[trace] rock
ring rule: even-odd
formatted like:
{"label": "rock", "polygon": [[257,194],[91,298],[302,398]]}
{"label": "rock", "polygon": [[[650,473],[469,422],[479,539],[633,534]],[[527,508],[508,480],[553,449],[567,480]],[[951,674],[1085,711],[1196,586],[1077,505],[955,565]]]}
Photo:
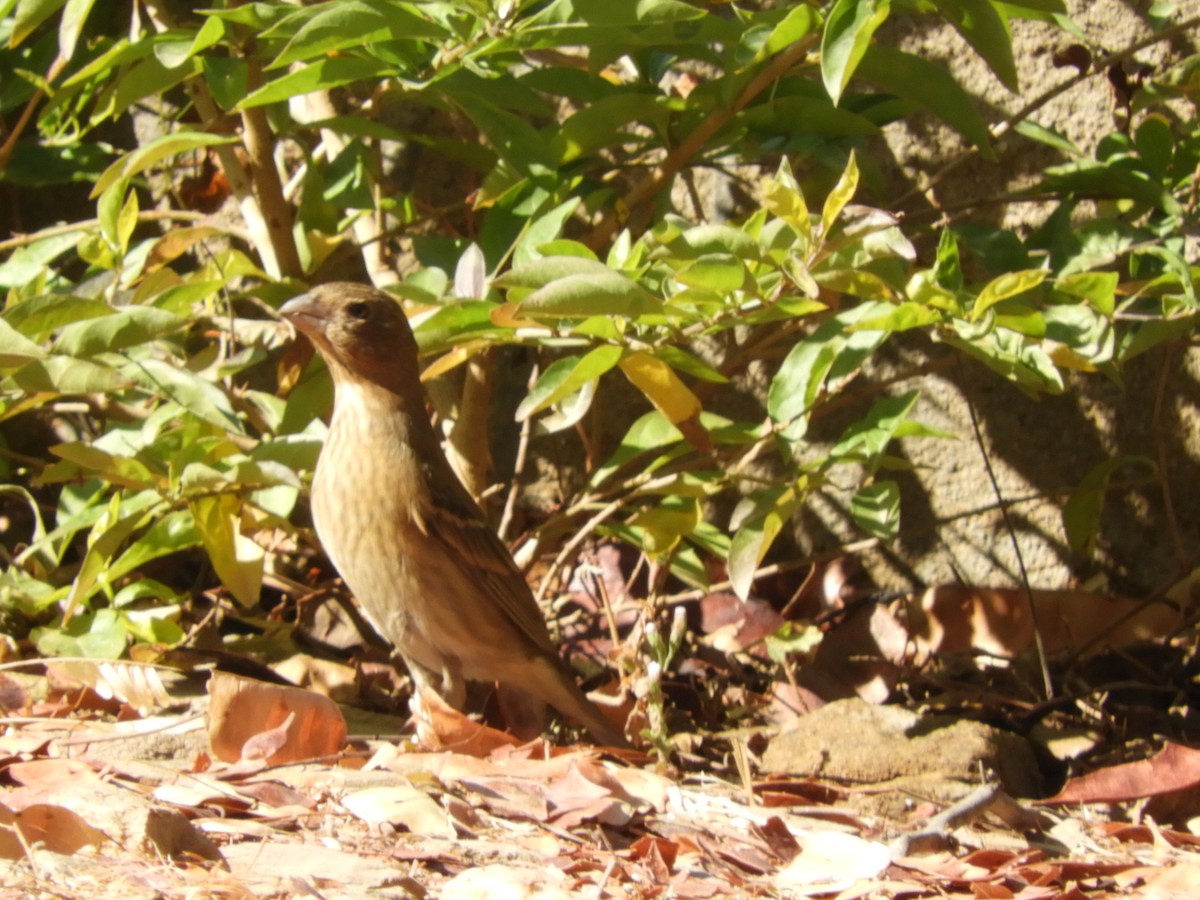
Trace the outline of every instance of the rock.
{"label": "rock", "polygon": [[952,780],[965,785],[978,784],[983,776],[997,778],[1006,792],[1015,797],[1035,797],[1043,794],[1040,773],[1031,745],[1021,736],[974,721],[939,715],[922,716],[900,707],[872,705],[856,698],[836,701],[798,719],[769,744],[762,761],[768,772],[816,776],[855,784],[900,786],[895,782]]}

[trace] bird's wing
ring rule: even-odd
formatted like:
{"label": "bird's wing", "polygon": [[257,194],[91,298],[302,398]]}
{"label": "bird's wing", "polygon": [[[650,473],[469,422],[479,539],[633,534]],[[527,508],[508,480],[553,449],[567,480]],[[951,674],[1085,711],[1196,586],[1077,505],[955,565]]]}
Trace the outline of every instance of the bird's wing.
{"label": "bird's wing", "polygon": [[489,526],[477,504],[451,471],[446,471],[447,477],[430,477],[426,480],[430,490],[430,507],[424,511],[424,524],[430,536],[444,543],[469,579],[480,586],[502,612],[538,647],[556,656],[543,616],[522,574],[513,561],[511,553]]}

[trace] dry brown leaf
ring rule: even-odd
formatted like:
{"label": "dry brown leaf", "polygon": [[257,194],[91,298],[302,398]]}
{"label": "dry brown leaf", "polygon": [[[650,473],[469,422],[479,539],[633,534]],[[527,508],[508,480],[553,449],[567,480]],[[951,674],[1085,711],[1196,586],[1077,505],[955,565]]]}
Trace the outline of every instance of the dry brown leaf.
{"label": "dry brown leaf", "polygon": [[388,823],[406,828],[411,833],[448,839],[456,837],[456,830],[450,817],[445,810],[427,794],[409,784],[401,784],[368,788],[344,796],[340,801],[342,805],[357,817],[373,825]]}
{"label": "dry brown leaf", "polygon": [[551,807],[551,814],[556,825],[565,829],[570,829],[587,820],[594,820],[610,826],[621,827],[628,823],[632,816],[632,811],[626,803],[614,796],[610,788],[598,783],[597,771],[591,767],[591,779],[581,771],[587,764],[571,766],[568,772],[548,785],[546,795]]}
{"label": "dry brown leaf", "polygon": [[487,756],[499,748],[519,744],[519,740],[511,735],[474,721],[448,705],[442,698],[432,691],[421,690],[416,712],[418,744],[429,750],[447,750],[460,754],[481,757]]}
{"label": "dry brown leaf", "polygon": [[85,781],[98,781],[99,777],[91,765],[83,761],[69,758],[44,758],[14,763],[6,768],[7,775],[23,787],[45,792],[49,792],[68,785]]}
{"label": "dry brown leaf", "polygon": [[460,778],[457,783],[478,797],[480,802],[494,814],[509,819],[527,819],[543,823],[549,818],[550,808],[546,795],[545,784],[532,778],[507,775],[478,775]]}
{"label": "dry brown leaf", "polygon": [[786,891],[802,896],[845,890],[859,880],[875,878],[884,872],[891,862],[891,855],[886,845],[848,834],[831,831],[813,833],[800,838],[801,852],[791,862],[777,873],[774,880],[776,886]]}
{"label": "dry brown leaf", "polygon": [[49,674],[61,681],[71,681],[91,689],[103,700],[117,700],[135,709],[142,716],[171,705],[172,701],[163,684],[156,665],[133,662],[72,660],[54,662],[48,668]]}
{"label": "dry brown leaf", "polygon": [[445,884],[441,893],[442,900],[479,900],[483,898],[519,898],[523,900],[571,900],[578,895],[572,891],[565,875],[551,866],[540,870],[494,864],[469,869],[457,875]]}
{"label": "dry brown leaf", "polygon": [[226,762],[243,760],[246,745],[259,735],[288,723],[280,743],[269,737],[263,739],[272,751],[263,758],[272,765],[328,756],[338,753],[345,747],[347,731],[344,719],[336,705],[328,698],[310,691],[267,683],[223,672],[214,672],[208,684],[210,699],[208,734],[214,756]]}
{"label": "dry brown leaf", "polygon": [[[1026,592],[1015,589],[989,589],[958,585],[941,585],[909,600],[906,611],[918,661],[936,654],[978,651],[1001,658],[1010,658],[1034,645],[1034,622]],[[1144,606],[1140,601],[1079,591],[1032,591],[1037,613],[1037,624],[1047,652],[1053,655],[1118,647],[1168,634],[1183,624],[1184,613],[1174,605],[1161,602]]]}
{"label": "dry brown leaf", "polygon": [[25,708],[29,702],[27,693],[17,680],[5,673],[0,672],[0,710],[15,711]]}
{"label": "dry brown leaf", "polygon": [[1050,805],[1074,803],[1116,803],[1188,790],[1200,785],[1200,751],[1177,744],[1168,742],[1159,753],[1150,759],[1104,768],[1070,780],[1057,795],[1041,802]]}
{"label": "dry brown leaf", "polygon": [[99,844],[108,840],[104,832],[92,826],[77,813],[63,806],[50,803],[31,803],[14,810],[8,804],[14,795],[10,794],[5,797],[6,805],[0,805],[0,829],[9,840],[0,839],[0,854],[11,859],[19,858],[24,855],[24,850],[11,832],[7,832],[7,828],[16,829],[27,847],[39,844],[52,852],[69,855],[86,846]]}

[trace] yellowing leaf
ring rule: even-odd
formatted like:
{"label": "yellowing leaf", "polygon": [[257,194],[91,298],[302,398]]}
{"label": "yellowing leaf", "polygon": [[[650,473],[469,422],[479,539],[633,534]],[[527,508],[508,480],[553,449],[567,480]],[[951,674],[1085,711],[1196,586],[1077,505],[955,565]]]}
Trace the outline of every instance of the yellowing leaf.
{"label": "yellowing leaf", "polygon": [[834,188],[827,197],[822,211],[822,234],[828,236],[832,225],[846,205],[853,197],[857,189],[859,178],[859,171],[857,166],[855,153],[851,151],[846,167]]}
{"label": "yellowing leaf", "polygon": [[1025,270],[1003,274],[987,284],[979,294],[970,315],[971,321],[978,321],[987,310],[1006,299],[1013,297],[1032,289],[1044,281],[1048,273],[1044,270]]}
{"label": "yellowing leaf", "polygon": [[638,351],[625,355],[618,364],[627,377],[672,423],[677,425],[684,420],[698,415],[702,408],[699,400],[666,363],[649,353]]}
{"label": "yellowing leaf", "polygon": [[257,602],[261,588],[263,572],[263,551],[258,545],[240,533],[238,525],[240,502],[236,495],[225,495],[201,497],[190,504],[197,529],[215,570],[222,582],[239,602],[249,606]]}

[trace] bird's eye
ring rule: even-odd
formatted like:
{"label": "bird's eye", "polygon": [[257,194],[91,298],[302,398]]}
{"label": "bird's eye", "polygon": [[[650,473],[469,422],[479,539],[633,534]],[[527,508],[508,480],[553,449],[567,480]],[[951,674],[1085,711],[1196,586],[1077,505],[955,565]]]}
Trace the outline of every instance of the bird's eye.
{"label": "bird's eye", "polygon": [[368,318],[370,311],[368,304],[362,301],[350,303],[346,308],[348,315],[357,320],[364,320]]}

